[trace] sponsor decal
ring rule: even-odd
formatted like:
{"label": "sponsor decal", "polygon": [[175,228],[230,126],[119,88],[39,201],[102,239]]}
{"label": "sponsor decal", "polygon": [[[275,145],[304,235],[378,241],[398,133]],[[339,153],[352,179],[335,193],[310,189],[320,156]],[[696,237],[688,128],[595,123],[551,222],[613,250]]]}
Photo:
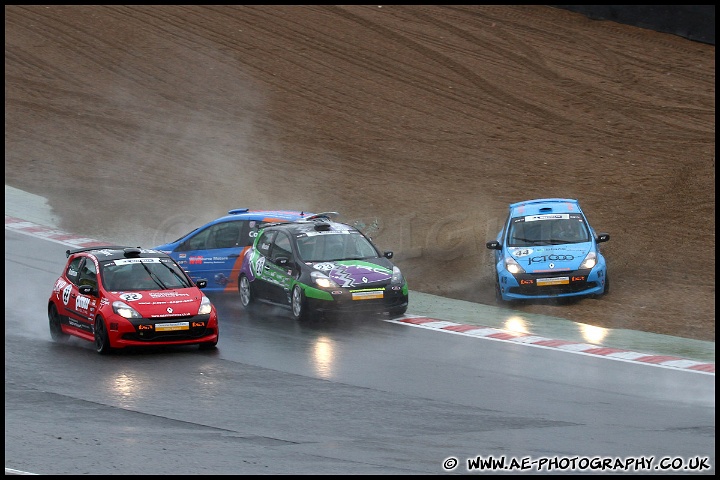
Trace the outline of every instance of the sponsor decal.
{"label": "sponsor decal", "polygon": [[68,324],[73,327],[77,328],[82,329],[85,327],[74,319],[69,319]]}
{"label": "sponsor decal", "polygon": [[126,265],[144,263],[160,263],[160,259],[155,257],[149,258],[141,258],[121,259],[114,260],[116,265]]}
{"label": "sponsor decal", "polygon": [[569,277],[556,277],[554,278],[540,278],[536,280],[537,286],[544,286],[563,285],[567,285],[570,281]]}
{"label": "sponsor decal", "polygon": [[196,264],[202,264],[203,262],[203,257],[201,256],[190,256],[189,260],[189,264],[193,265]]}
{"label": "sponsor decal", "polygon": [[[527,264],[530,265],[534,263],[547,262],[570,261],[574,260],[575,256],[570,254],[551,254],[549,255],[541,255],[529,258]],[[550,267],[550,268],[554,268],[554,265]]]}
{"label": "sponsor decal", "polygon": [[59,278],[56,282],[54,288],[53,286],[53,291],[59,291],[63,289],[68,283],[61,278]]}
{"label": "sponsor decal", "polygon": [[391,279],[391,273],[386,269],[379,267],[373,267],[361,265],[336,265],[330,272],[329,276],[341,286],[345,288],[349,288],[360,283],[366,284],[372,282],[377,282]]}
{"label": "sponsor decal", "polygon": [[377,291],[368,291],[352,292],[352,300],[361,300],[378,299],[382,299],[384,296],[384,290],[379,290]]}
{"label": "sponsor decal", "polygon": [[189,322],[176,322],[172,323],[167,323],[155,324],[155,331],[159,332],[174,331],[189,330],[190,326],[189,327]]}
{"label": "sponsor decal", "polygon": [[174,291],[170,292],[149,292],[148,295],[152,298],[162,298],[177,297],[186,296],[184,297],[191,296],[187,293],[182,293]]}
{"label": "sponsor decal", "polygon": [[525,222],[536,221],[550,220],[565,219],[569,219],[569,214],[544,214],[540,215],[533,215],[524,217]]}
{"label": "sponsor decal", "polygon": [[75,309],[79,310],[87,310],[89,306],[90,302],[90,298],[85,296],[79,295],[81,296],[76,297]]}

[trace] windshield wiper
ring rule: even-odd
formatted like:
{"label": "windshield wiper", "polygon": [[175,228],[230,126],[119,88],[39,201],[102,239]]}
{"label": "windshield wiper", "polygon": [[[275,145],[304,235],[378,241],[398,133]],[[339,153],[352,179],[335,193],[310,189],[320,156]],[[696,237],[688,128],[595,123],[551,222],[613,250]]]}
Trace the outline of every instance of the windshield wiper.
{"label": "windshield wiper", "polygon": [[164,284],[155,273],[154,273],[146,266],[144,262],[140,262],[140,263],[145,269],[156,284],[161,287],[161,289],[165,290],[169,289],[168,287],[164,285]]}

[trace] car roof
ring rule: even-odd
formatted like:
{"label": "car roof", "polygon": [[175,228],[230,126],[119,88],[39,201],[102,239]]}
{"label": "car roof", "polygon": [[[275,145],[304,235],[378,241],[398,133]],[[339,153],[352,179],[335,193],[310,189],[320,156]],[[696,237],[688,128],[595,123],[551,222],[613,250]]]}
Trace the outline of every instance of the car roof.
{"label": "car roof", "polygon": [[265,228],[276,227],[286,230],[293,234],[299,234],[314,231],[359,231],[356,227],[331,220],[339,214],[336,212],[324,212],[322,213],[314,214],[302,219],[291,222],[283,222],[266,225]]}
{"label": "car roof", "polygon": [[88,247],[71,250],[66,250],[66,258],[75,254],[85,252],[96,257],[100,261],[121,259],[128,258],[170,258],[170,256],[158,250],[146,249],[139,247],[133,247],[108,245],[109,246],[98,246]]}
{"label": "car roof", "polygon": [[579,203],[577,199],[563,198],[544,198],[529,200],[509,204],[510,214],[511,217],[519,216],[534,215],[553,213],[582,213]]}
{"label": "car roof", "polygon": [[310,212],[290,210],[253,210],[246,208],[238,208],[229,210],[227,215],[215,219],[207,224],[211,224],[237,220],[251,220],[267,222],[286,221],[296,221],[314,214]]}

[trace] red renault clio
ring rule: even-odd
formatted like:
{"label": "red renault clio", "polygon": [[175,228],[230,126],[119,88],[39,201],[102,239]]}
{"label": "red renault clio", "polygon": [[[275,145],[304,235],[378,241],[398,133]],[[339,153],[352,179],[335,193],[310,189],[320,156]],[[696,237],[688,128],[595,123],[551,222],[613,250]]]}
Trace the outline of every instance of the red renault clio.
{"label": "red renault clio", "polygon": [[201,350],[216,348],[219,336],[218,316],[215,307],[201,291],[207,283],[205,279],[193,281],[171,257],[162,252],[132,247],[108,246],[85,248],[65,251],[68,261],[62,274],[54,284],[48,303],[49,328],[53,340],[62,341],[72,336],[93,342],[98,353],[103,354],[127,347],[181,345],[197,344]]}

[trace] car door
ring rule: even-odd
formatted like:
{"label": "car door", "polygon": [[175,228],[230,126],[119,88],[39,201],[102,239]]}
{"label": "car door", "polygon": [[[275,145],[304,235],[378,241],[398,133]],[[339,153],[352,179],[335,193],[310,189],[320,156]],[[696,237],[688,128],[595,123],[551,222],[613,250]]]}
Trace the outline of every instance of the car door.
{"label": "car door", "polygon": [[97,270],[95,264],[90,257],[82,256],[75,259],[69,266],[66,276],[70,282],[62,289],[62,299],[64,311],[60,314],[66,315],[68,319],[68,324],[73,327],[88,333],[92,333],[95,318],[96,296],[83,294],[79,292],[79,287],[85,285],[91,286],[94,292],[97,292]]}
{"label": "car door", "polygon": [[255,253],[252,263],[252,267],[255,279],[253,286],[257,298],[281,304],[288,304],[288,294],[291,283],[288,262],[292,255],[289,236],[284,232],[276,230],[264,230],[257,242]]}
{"label": "car door", "polygon": [[273,240],[268,261],[265,264],[265,270],[264,277],[268,283],[267,285],[269,298],[276,303],[285,304],[290,304],[290,292],[293,282],[293,257],[291,240],[288,234],[283,231],[279,231]]}
{"label": "car door", "polygon": [[182,243],[171,256],[181,265],[194,281],[201,279],[209,280],[205,291],[237,291],[237,279],[242,260],[242,256],[252,240],[249,223],[245,220],[233,221],[218,223],[198,231],[191,237]]}

